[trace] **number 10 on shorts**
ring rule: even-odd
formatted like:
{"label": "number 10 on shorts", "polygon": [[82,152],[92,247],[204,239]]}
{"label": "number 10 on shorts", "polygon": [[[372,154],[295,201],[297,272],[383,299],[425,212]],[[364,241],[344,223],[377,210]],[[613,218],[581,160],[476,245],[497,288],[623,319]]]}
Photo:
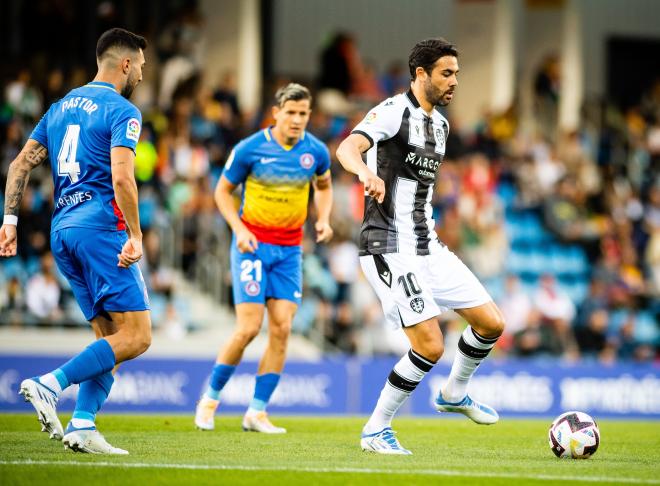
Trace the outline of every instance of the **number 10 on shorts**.
{"label": "number 10 on shorts", "polygon": [[422,291],[418,283],[415,275],[411,271],[406,275],[401,275],[398,279],[398,283],[402,286],[407,298],[409,298],[413,295],[419,295]]}

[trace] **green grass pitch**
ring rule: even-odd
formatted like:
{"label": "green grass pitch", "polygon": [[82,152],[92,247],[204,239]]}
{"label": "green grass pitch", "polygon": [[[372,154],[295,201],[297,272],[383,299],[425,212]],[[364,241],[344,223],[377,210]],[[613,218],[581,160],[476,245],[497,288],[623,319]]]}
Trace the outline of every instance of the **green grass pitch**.
{"label": "green grass pitch", "polygon": [[[383,456],[360,452],[359,433],[365,419],[338,417],[274,417],[275,424],[287,427],[288,433],[278,437],[240,431],[240,417],[219,416],[213,433],[194,430],[191,416],[157,416],[101,415],[98,420],[99,427],[111,444],[130,450],[130,456],[93,456],[64,451],[61,443],[48,440],[46,434],[40,433],[35,414],[0,414],[0,484],[102,484],[106,485],[151,484],[238,484],[370,485],[484,484],[491,485],[553,484],[660,484],[660,422],[599,421],[602,439],[598,452],[589,460],[556,459],[548,447],[547,432],[550,420],[524,420],[504,419],[495,426],[478,426],[462,418],[399,418],[394,424],[403,445],[413,451],[413,456]],[[63,423],[70,417],[62,415]]]}

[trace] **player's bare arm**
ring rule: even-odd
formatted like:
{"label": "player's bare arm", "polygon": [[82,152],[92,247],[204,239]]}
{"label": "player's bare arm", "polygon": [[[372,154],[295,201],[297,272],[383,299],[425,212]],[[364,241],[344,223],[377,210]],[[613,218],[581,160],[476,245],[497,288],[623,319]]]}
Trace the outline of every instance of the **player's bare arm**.
{"label": "player's bare arm", "polygon": [[337,149],[336,153],[337,157],[344,169],[358,176],[360,181],[364,184],[365,192],[379,203],[383,202],[385,194],[385,186],[383,180],[371,171],[362,160],[362,153],[367,151],[371,145],[368,139],[364,136],[355,132],[343,140]]}
{"label": "player's bare arm", "polygon": [[124,246],[119,256],[118,266],[126,268],[137,262],[142,256],[142,234],[139,219],[137,186],[134,175],[135,155],[131,149],[126,147],[114,147],[111,151],[111,161],[112,181],[117,204],[123,215],[126,222],[129,239]]}
{"label": "player's bare arm", "polygon": [[254,253],[258,246],[258,242],[256,236],[245,226],[241,220],[236,207],[233,195],[236,185],[232,184],[226,177],[222,176],[216,186],[214,196],[216,204],[220,212],[236,236],[237,247],[241,253],[249,252]]}
{"label": "player's bare arm", "polygon": [[314,191],[314,202],[318,216],[317,222],[315,223],[316,237],[316,242],[327,242],[333,237],[333,231],[329,222],[333,199],[333,191],[330,171],[328,170],[325,174],[315,177],[313,181]]}
{"label": "player's bare arm", "polygon": [[[46,148],[37,141],[29,139],[14,161],[10,164],[7,181],[5,194],[5,200],[4,215],[17,217],[19,211],[22,198],[28,183],[31,171],[42,163],[48,157],[48,152]],[[16,224],[11,224],[7,223],[2,225],[0,229],[0,256],[9,257],[16,255],[17,247],[17,241]]]}

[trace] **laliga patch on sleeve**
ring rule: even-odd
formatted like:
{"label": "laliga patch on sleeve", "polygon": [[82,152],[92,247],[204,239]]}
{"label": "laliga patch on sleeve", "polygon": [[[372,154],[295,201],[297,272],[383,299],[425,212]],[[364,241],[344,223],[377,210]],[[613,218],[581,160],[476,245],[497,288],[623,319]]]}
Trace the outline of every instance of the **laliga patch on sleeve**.
{"label": "laliga patch on sleeve", "polygon": [[141,126],[140,128],[140,122],[135,118],[131,118],[127,124],[126,134],[126,138],[137,142],[139,138]]}

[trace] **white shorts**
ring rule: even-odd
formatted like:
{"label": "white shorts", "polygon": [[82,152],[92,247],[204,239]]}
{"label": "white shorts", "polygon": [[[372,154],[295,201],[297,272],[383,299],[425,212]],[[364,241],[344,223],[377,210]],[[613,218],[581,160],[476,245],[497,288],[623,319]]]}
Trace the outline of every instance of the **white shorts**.
{"label": "white shorts", "polygon": [[449,309],[460,309],[477,307],[493,300],[476,277],[458,257],[444,246],[439,252],[424,256],[395,253],[361,256],[360,261],[363,272],[380,299],[386,319],[395,329],[401,326],[408,327],[437,316]]}

